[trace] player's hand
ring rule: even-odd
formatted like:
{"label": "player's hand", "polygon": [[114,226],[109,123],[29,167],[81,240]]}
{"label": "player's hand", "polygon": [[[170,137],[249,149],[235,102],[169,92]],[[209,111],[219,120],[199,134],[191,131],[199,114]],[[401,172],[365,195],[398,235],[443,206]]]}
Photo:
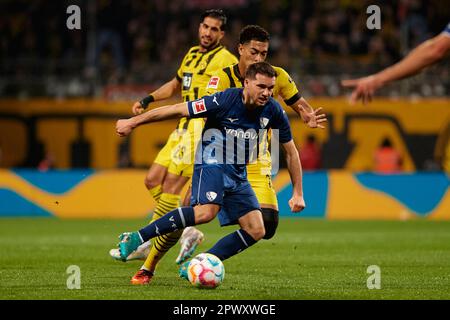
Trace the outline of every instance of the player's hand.
{"label": "player's hand", "polygon": [[124,137],[130,134],[134,127],[132,124],[132,120],[130,119],[121,119],[117,121],[116,126],[116,132],[120,137]]}
{"label": "player's hand", "polygon": [[132,111],[134,115],[138,115],[144,112],[145,109],[144,109],[139,101],[137,101],[137,103],[136,101],[132,107]]}
{"label": "player's hand", "polygon": [[291,199],[290,199],[288,203],[292,212],[299,212],[303,210],[306,206],[303,196],[293,195]]}
{"label": "player's hand", "polygon": [[373,76],[363,77],[364,78],[345,80],[341,81],[341,86],[348,88],[354,88],[350,98],[350,103],[354,104],[361,99],[364,105],[372,101],[373,96],[376,90],[382,86],[378,79],[375,75],[371,75]]}
{"label": "player's hand", "polygon": [[325,129],[325,127],[320,123],[326,122],[327,120],[325,112],[324,114],[321,107],[316,109],[311,112],[309,112],[302,106],[300,106],[301,116],[303,121],[311,128],[318,128]]}

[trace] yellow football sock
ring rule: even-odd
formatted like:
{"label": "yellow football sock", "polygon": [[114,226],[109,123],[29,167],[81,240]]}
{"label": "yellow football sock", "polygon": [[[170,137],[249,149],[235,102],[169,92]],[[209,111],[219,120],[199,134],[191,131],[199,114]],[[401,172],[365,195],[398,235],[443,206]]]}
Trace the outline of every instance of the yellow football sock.
{"label": "yellow football sock", "polygon": [[162,193],[162,186],[160,185],[157,186],[149,190],[150,193],[154,200],[158,203]]}
{"label": "yellow football sock", "polygon": [[[182,234],[182,230],[177,230],[177,231],[164,235],[152,239],[152,246],[149,255],[144,263],[143,268],[153,273],[158,263],[169,249],[175,245]],[[154,212],[152,221],[156,220],[167,213],[179,207],[180,195],[169,194],[167,193],[162,193],[157,206]]]}

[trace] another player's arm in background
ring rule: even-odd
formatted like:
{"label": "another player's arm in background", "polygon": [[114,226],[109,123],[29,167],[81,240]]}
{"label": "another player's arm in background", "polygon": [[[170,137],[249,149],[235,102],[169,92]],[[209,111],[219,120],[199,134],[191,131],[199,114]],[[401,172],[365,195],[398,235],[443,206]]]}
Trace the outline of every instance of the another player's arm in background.
{"label": "another player's arm in background", "polygon": [[296,85],[290,76],[283,68],[277,67],[276,69],[278,74],[277,77],[280,84],[281,89],[279,93],[282,98],[285,99],[285,103],[295,111],[310,128],[320,128],[324,129],[324,125],[319,124],[327,121],[325,114],[321,113],[323,108],[314,109],[300,94],[298,90]]}
{"label": "another player's arm in background", "polygon": [[177,118],[188,117],[189,115],[188,106],[186,102],[177,104],[165,106],[154,109],[128,119],[121,119],[117,121],[116,126],[116,132],[119,136],[123,137],[129,135],[133,129],[143,124]]}
{"label": "another player's arm in background", "polygon": [[323,129],[325,128],[321,123],[327,121],[326,114],[322,113],[322,108],[320,107],[314,110],[314,108],[302,97],[289,106],[295,111],[310,128],[319,128]]}
{"label": "another player's arm in background", "polygon": [[135,102],[133,106],[132,105],[132,110],[133,114],[137,115],[142,113],[148,106],[151,102],[163,100],[169,98],[173,95],[180,90],[181,84],[180,80],[176,76],[173,79],[166,83],[146,97],[139,101]]}
{"label": "another player's arm in background", "polygon": [[306,205],[303,197],[302,178],[302,168],[298,151],[293,140],[289,140],[291,141],[282,144],[283,147],[286,153],[286,158],[287,166],[290,176],[293,187],[293,192],[292,197],[289,201],[289,205],[292,212],[298,212],[304,209]]}
{"label": "another player's arm in background", "polygon": [[358,79],[344,80],[340,83],[345,87],[354,88],[350,100],[354,104],[357,100],[361,99],[363,103],[370,102],[375,91],[380,88],[393,81],[405,78],[416,74],[428,66],[437,62],[445,57],[450,51],[450,33],[444,32],[424,42],[410,52],[407,56],[397,63],[375,74]]}

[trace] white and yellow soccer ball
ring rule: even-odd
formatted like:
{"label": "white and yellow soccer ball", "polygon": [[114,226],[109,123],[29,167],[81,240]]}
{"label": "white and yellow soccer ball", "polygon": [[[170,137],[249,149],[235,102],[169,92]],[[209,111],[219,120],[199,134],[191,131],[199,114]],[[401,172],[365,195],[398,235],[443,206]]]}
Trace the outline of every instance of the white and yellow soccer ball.
{"label": "white and yellow soccer ball", "polygon": [[206,253],[201,253],[194,257],[190,262],[188,268],[188,277],[191,284],[197,287],[202,288],[210,288],[210,289],[218,287],[223,281],[225,275],[225,271],[224,266],[222,262],[219,258],[212,254]]}

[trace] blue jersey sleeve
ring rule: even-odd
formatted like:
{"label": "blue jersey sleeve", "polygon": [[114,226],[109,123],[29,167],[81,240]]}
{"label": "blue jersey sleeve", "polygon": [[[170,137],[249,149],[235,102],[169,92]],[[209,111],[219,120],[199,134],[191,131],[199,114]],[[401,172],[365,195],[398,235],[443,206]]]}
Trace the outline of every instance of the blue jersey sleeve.
{"label": "blue jersey sleeve", "polygon": [[282,106],[277,106],[279,107],[276,114],[273,119],[271,127],[273,128],[271,129],[277,129],[279,132],[279,142],[282,143],[286,143],[292,140],[292,134],[289,121],[286,112],[280,107]]}
{"label": "blue jersey sleeve", "polygon": [[206,118],[212,115],[216,116],[221,110],[224,103],[225,98],[223,92],[219,92],[212,95],[201,97],[203,98],[192,101],[189,101],[188,104],[189,118]]}

